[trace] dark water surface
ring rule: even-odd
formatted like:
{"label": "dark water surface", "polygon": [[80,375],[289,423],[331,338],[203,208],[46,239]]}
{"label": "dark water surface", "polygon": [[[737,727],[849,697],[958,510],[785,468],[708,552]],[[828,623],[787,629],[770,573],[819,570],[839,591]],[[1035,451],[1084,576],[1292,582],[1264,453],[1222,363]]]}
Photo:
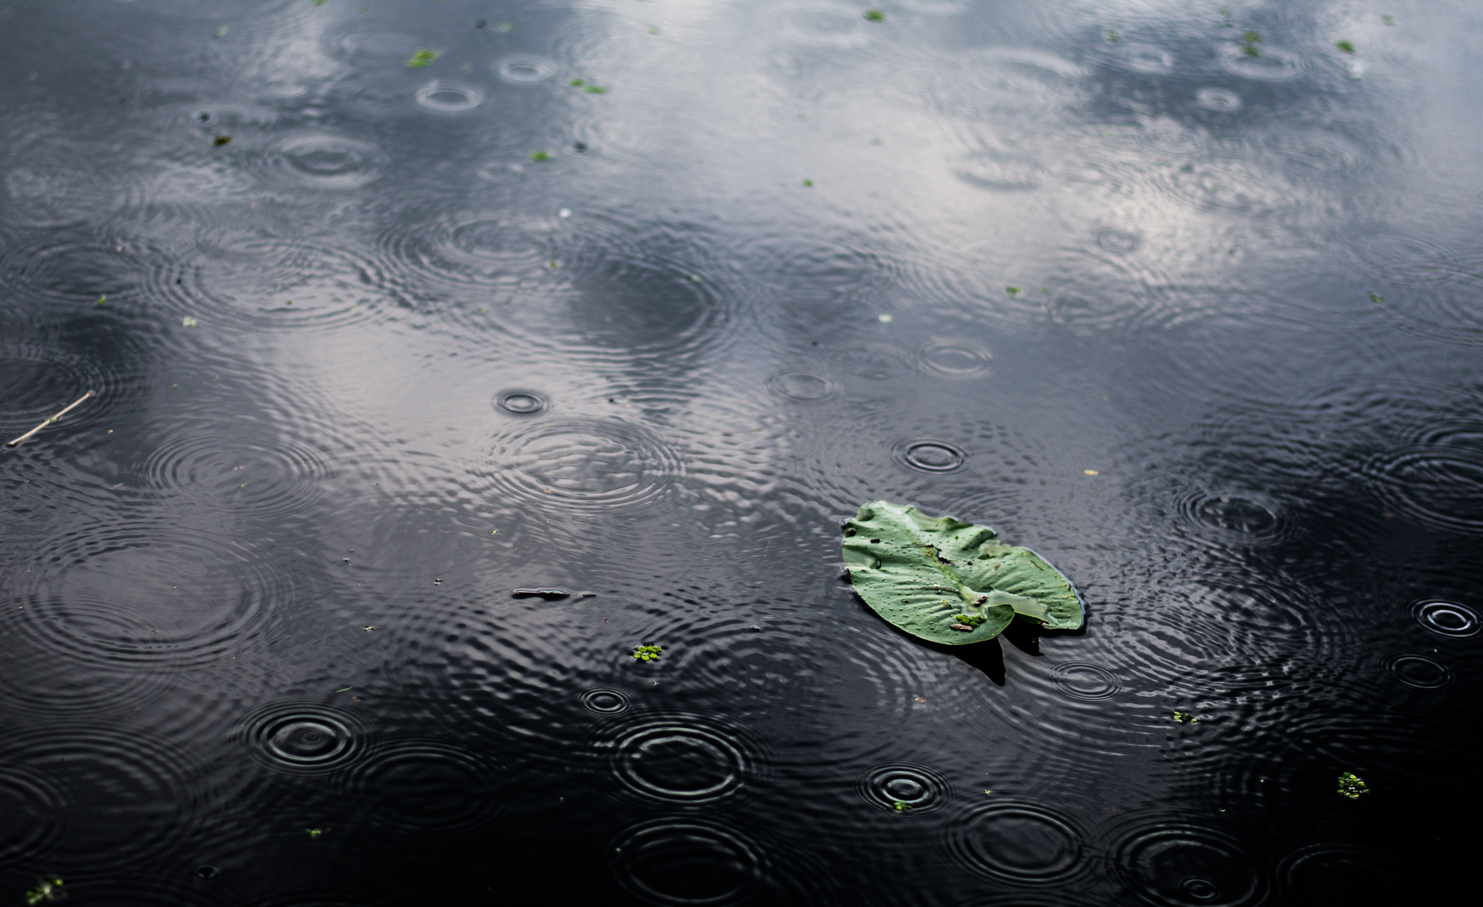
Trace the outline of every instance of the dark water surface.
{"label": "dark water surface", "polygon": [[[0,459],[0,904],[20,904],[39,876],[60,876],[78,905],[598,904],[1165,905],[1451,903],[1476,854],[1483,524],[1483,6],[1465,2],[883,2],[881,23],[843,2],[348,0],[6,0],[0,13],[0,430],[15,437],[91,388],[98,396]],[[840,580],[839,521],[875,497],[987,524],[1057,563],[1088,601],[1084,634],[1005,638],[966,656],[919,645],[874,617]],[[1357,800],[1336,792],[1341,771],[1369,785]],[[665,647],[654,663],[629,657],[641,643]]]}

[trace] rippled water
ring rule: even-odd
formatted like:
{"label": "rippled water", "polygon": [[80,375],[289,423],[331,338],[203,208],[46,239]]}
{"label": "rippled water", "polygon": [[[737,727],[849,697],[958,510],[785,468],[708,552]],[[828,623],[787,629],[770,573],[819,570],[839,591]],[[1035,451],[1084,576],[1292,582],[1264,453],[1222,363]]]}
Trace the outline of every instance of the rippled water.
{"label": "rippled water", "polygon": [[[1479,798],[1474,769],[1483,615],[1483,293],[1480,12],[1471,4],[974,2],[805,2],[357,3],[346,0],[83,0],[0,7],[0,429],[16,438],[91,389],[96,395],[16,448],[0,448],[0,903],[55,875],[78,904],[286,907],[430,904],[1337,905],[1465,902]],[[989,525],[1063,568],[1089,604],[1086,630],[946,651],[907,639],[866,611],[841,578],[838,522],[877,497]],[[1337,793],[1341,771],[1365,779],[1357,800]]]}

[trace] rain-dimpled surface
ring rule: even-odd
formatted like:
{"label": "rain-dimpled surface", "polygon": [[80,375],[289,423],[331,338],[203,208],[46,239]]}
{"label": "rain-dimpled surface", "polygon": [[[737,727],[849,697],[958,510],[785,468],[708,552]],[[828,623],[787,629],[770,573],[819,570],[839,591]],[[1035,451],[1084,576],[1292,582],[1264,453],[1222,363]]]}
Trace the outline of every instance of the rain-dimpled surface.
{"label": "rain-dimpled surface", "polygon": [[[378,907],[382,905],[1266,905],[1447,904],[1473,863],[1483,618],[1483,57],[1483,15],[1476,3],[1210,2],[718,0],[361,3],[354,0],[76,0],[0,4],[0,439],[17,437],[90,389],[95,397],[0,460],[0,905],[58,875],[77,904]],[[1061,637],[1013,627],[992,644],[943,652],[897,633],[860,604],[840,578],[839,521],[879,498],[989,526],[1059,566],[1087,601],[1086,630]],[[1341,771],[1364,778],[1368,794],[1339,796]]]}

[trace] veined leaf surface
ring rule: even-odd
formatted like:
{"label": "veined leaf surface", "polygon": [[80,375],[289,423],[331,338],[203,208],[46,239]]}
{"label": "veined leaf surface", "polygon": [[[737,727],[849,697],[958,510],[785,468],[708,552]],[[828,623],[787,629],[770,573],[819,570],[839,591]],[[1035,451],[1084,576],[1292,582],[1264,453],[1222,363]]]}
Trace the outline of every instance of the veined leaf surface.
{"label": "veined leaf surface", "polygon": [[946,517],[931,518],[913,507],[876,501],[865,504],[844,526],[843,555],[855,590],[874,612],[900,629],[929,641],[951,645],[977,643],[998,636],[1017,615],[1034,620],[1046,629],[1078,629],[1083,623],[1083,606],[1071,583],[1053,567],[1030,550],[1001,543],[993,530]]}

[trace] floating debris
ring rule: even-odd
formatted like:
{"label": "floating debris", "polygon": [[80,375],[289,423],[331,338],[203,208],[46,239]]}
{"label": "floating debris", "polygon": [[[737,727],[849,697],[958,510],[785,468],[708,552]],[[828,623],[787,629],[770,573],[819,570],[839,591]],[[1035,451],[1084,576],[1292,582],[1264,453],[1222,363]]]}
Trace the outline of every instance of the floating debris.
{"label": "floating debris", "polygon": [[1383,304],[1385,298],[1375,293],[1372,292],[1368,294],[1369,299],[1374,303],[1379,304]]}
{"label": "floating debris", "polygon": [[516,588],[512,593],[515,598],[539,597],[548,600],[557,600],[569,597],[573,594],[566,590],[551,588]]}
{"label": "floating debris", "polygon": [[411,58],[406,61],[405,66],[411,69],[419,69],[424,68],[433,61],[438,58],[439,54],[431,50],[423,48],[417,51]]}
{"label": "floating debris", "polygon": [[306,832],[311,839],[317,839],[329,831],[329,829],[313,828],[307,828]]}
{"label": "floating debris", "polygon": [[1245,31],[1242,37],[1243,45],[1242,49],[1245,54],[1249,56],[1256,57],[1260,56],[1259,48],[1256,46],[1261,40],[1259,33],[1255,31]]}
{"label": "floating debris", "polygon": [[876,9],[869,9],[864,14],[864,18],[868,21],[880,23],[884,21],[885,17],[883,11]]}
{"label": "floating debris", "polygon": [[1187,712],[1175,710],[1171,719],[1178,723],[1197,723],[1199,718]]}
{"label": "floating debris", "polygon": [[1387,15],[1382,16],[1382,22],[1387,26],[1396,26],[1397,22],[1393,16]]}
{"label": "floating debris", "polygon": [[6,446],[13,448],[39,432],[48,425],[59,420],[67,413],[88,399],[95,395],[95,391],[89,390],[81,397],[60,411],[54,416],[50,417],[34,428],[21,436],[9,442]]}
{"label": "floating debris", "polygon": [[1104,36],[1106,41],[1110,43],[1119,43],[1121,39],[1119,33],[1115,31],[1107,31]]}
{"label": "floating debris", "polygon": [[1339,787],[1337,792],[1341,795],[1351,799],[1357,799],[1362,795],[1369,793],[1367,784],[1357,776],[1350,772],[1344,772],[1339,775],[1338,781]]}
{"label": "floating debris", "polygon": [[227,35],[229,30],[228,26],[224,25],[216,29],[213,34],[213,38],[221,38]]}
{"label": "floating debris", "polygon": [[1016,298],[1023,294],[1023,289],[1016,286],[1007,286],[1006,289],[1007,294],[1012,298]]}
{"label": "floating debris", "polygon": [[25,893],[25,897],[27,905],[34,905],[58,901],[66,897],[63,880],[58,877],[53,876],[39,878],[35,887]]}
{"label": "floating debris", "polygon": [[496,26],[496,30],[502,33],[507,33],[514,30],[514,24],[509,22],[501,22]]}
{"label": "floating debris", "polygon": [[191,328],[197,327],[199,323],[197,318],[192,316],[185,316],[182,320],[182,327]]}
{"label": "floating debris", "polygon": [[811,188],[814,186],[814,182],[810,179],[804,179],[802,182],[802,186]]}
{"label": "floating debris", "polygon": [[1348,54],[1354,54],[1355,50],[1354,45],[1349,40],[1340,40],[1335,43],[1335,47],[1342,52]]}
{"label": "floating debris", "polygon": [[911,805],[903,801],[898,800],[893,803],[894,808],[898,811],[904,811],[913,809]]}
{"label": "floating debris", "polygon": [[541,162],[549,160],[551,156],[550,153],[544,150],[539,150],[529,154],[529,159],[535,162]]}
{"label": "floating debris", "polygon": [[659,658],[663,650],[662,646],[645,645],[636,647],[632,655],[634,659],[646,662],[656,660]]}
{"label": "floating debris", "polygon": [[232,140],[232,136],[223,134],[215,137],[213,141],[213,147],[220,147],[230,143]]}
{"label": "floating debris", "polygon": [[107,299],[106,294],[98,297],[95,304],[99,306],[105,305]]}
{"label": "floating debris", "polygon": [[1100,471],[1093,469],[1084,469],[1083,473],[1088,476],[1096,476],[1100,475]]}

